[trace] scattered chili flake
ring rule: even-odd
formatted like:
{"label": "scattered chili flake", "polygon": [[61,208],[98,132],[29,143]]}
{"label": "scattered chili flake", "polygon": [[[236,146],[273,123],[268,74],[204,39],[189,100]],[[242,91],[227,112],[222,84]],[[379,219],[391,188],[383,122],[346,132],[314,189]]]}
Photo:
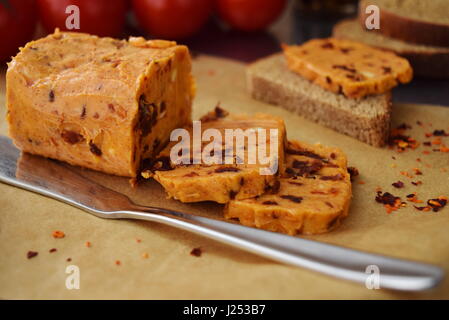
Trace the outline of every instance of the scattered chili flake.
{"label": "scattered chili flake", "polygon": [[433,134],[431,133],[425,133],[425,136],[428,137],[428,138],[433,136]]}
{"label": "scattered chili flake", "polygon": [[449,133],[446,133],[445,130],[434,130],[433,135],[436,136],[449,136]]}
{"label": "scattered chili flake", "polygon": [[414,193],[410,194],[407,195],[406,198],[407,196],[407,201],[415,203],[423,203],[423,201],[418,199],[417,194],[415,191]]}
{"label": "scattered chili flake", "polygon": [[427,151],[424,151],[421,153],[427,155],[430,154],[430,152],[426,150]]}
{"label": "scattered chili flake", "polygon": [[417,168],[413,168],[414,173],[417,175],[422,175],[423,174],[421,170]]}
{"label": "scattered chili flake", "polygon": [[416,120],[416,124],[422,127],[423,125],[423,123],[422,122],[418,120],[417,122]]}
{"label": "scattered chili flake", "polygon": [[53,248],[48,251],[51,253],[53,253],[57,251],[57,249],[55,248]]}
{"label": "scattered chili flake", "polygon": [[367,183],[364,181],[359,181],[358,184],[363,185]]}
{"label": "scattered chili flake", "polygon": [[413,178],[413,176],[409,173],[406,171],[401,171],[400,174],[409,178]]}
{"label": "scattered chili flake", "polygon": [[136,241],[137,243],[141,243],[142,240],[138,238],[136,238]]}
{"label": "scattered chili flake", "polygon": [[397,197],[388,192],[386,192],[382,194],[382,191],[377,191],[377,196],[376,194],[375,200],[379,203],[383,204],[388,214],[399,209],[405,205],[402,201],[400,197]]}
{"label": "scattered chili flake", "polygon": [[38,254],[38,252],[32,251],[28,251],[27,254],[27,258],[30,259],[36,257]]}
{"label": "scattered chili flake", "polygon": [[190,253],[190,255],[197,257],[200,257],[202,255],[202,251],[201,248],[197,247],[199,248],[193,248]]}
{"label": "scattered chili flake", "polygon": [[448,200],[447,197],[443,196],[441,196],[435,199],[429,199],[427,202],[427,206],[420,207],[414,206],[417,210],[427,212],[431,210],[435,212],[437,212],[446,206]]}
{"label": "scattered chili flake", "polygon": [[116,260],[115,263],[115,265],[120,266],[121,265],[121,261],[120,260]]}
{"label": "scattered chili flake", "polygon": [[392,183],[392,187],[393,186],[396,188],[402,188],[404,187],[404,183],[402,181],[398,181],[394,183]]}
{"label": "scattered chili flake", "polygon": [[404,134],[405,129],[400,128],[396,128],[391,131],[389,139],[389,145],[392,147],[396,146],[397,153],[398,152],[402,152],[406,150],[407,149],[416,149],[419,145],[419,143],[414,139],[409,136],[405,135]]}
{"label": "scattered chili flake", "polygon": [[437,212],[446,206],[446,205],[448,201],[447,197],[441,196],[435,199],[429,199],[427,202],[428,206],[430,206],[434,212]]}
{"label": "scattered chili flake", "polygon": [[67,258],[66,260],[67,262],[71,262],[73,260],[71,258]]}
{"label": "scattered chili flake", "polygon": [[431,146],[431,142],[429,141],[427,141],[422,144],[426,146]]}
{"label": "scattered chili flake", "polygon": [[86,240],[85,245],[86,247],[90,248],[91,246],[91,242],[87,241]]}
{"label": "scattered chili flake", "polygon": [[441,145],[442,143],[441,138],[437,138],[431,141],[432,146],[433,145]]}
{"label": "scattered chili flake", "polygon": [[65,233],[61,231],[57,230],[53,231],[52,234],[53,238],[63,238],[65,237]]}
{"label": "scattered chili flake", "polygon": [[149,254],[145,252],[146,253],[142,253],[142,257],[143,259],[147,259],[149,256]]}
{"label": "scattered chili flake", "polygon": [[415,182],[413,181],[410,183],[416,186],[417,186],[422,184],[422,181],[417,181]]}
{"label": "scattered chili flake", "polygon": [[443,146],[440,147],[440,152],[448,153],[449,151],[449,147]]}

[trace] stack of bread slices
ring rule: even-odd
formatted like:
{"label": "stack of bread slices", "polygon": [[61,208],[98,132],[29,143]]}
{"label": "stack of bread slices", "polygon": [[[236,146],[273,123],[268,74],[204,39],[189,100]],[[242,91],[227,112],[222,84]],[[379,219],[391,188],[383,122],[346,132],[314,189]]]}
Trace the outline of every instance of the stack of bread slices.
{"label": "stack of bread slices", "polygon": [[[359,6],[359,19],[345,20],[335,25],[333,33],[335,38],[347,39],[361,42],[382,49],[391,51],[408,59],[413,67],[415,75],[424,77],[439,78],[449,78],[449,0],[433,0],[429,1],[415,0],[361,0]],[[380,19],[379,29],[368,30],[365,21],[371,17],[370,4],[379,7]]]}

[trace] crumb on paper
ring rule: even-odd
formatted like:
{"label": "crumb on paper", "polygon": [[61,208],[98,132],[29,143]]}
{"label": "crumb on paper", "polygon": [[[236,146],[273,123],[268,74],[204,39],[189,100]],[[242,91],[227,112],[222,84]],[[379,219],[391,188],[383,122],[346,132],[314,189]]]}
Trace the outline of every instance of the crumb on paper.
{"label": "crumb on paper", "polygon": [[148,259],[149,258],[149,254],[145,252],[143,253],[141,254],[143,255],[141,255],[143,259]]}
{"label": "crumb on paper", "polygon": [[85,244],[86,247],[90,248],[92,246],[91,243],[92,242],[86,241]]}
{"label": "crumb on paper", "polygon": [[73,260],[71,258],[67,258],[66,260],[67,262],[71,262]]}

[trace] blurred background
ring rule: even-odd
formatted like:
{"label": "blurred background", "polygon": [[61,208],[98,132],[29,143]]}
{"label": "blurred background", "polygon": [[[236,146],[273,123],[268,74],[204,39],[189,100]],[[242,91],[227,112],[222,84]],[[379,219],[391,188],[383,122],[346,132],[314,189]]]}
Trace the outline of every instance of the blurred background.
{"label": "blurred background", "polygon": [[[131,36],[143,36],[147,38],[160,38],[173,40],[189,46],[193,54],[209,54],[249,62],[276,52],[280,51],[280,43],[298,44],[313,38],[331,37],[333,26],[340,20],[356,16],[358,0],[0,0],[0,35],[2,42],[0,49],[0,59],[5,70],[7,61],[18,52],[18,48],[33,38],[38,38],[52,32],[56,27],[66,31],[67,18],[74,13],[67,8],[75,4],[79,9],[80,23],[78,31],[104,36],[127,38]],[[449,80],[424,79],[416,78],[411,85],[398,87],[395,92],[395,101],[448,105],[449,99]]]}

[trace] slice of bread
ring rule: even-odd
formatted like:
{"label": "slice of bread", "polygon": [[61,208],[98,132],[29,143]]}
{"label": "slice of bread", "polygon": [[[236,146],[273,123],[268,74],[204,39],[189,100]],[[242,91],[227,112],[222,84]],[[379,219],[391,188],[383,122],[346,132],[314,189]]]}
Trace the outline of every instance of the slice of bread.
{"label": "slice of bread", "polygon": [[366,97],[362,99],[353,99],[331,92],[316,85],[290,70],[287,66],[283,54],[276,54],[250,64],[247,68],[247,75],[248,89],[253,98],[269,103],[279,105],[308,119],[369,144],[377,147],[384,146],[389,133],[391,110],[391,93]]}
{"label": "slice of bread", "polygon": [[358,41],[382,49],[392,51],[399,55],[408,59],[412,66],[415,75],[424,77],[439,78],[449,78],[449,47],[438,47],[423,45],[419,45],[405,42],[384,36],[378,32],[366,30],[355,20],[345,20],[334,26],[333,32],[333,36],[337,38]]}
{"label": "slice of bread", "polygon": [[433,0],[429,1],[417,0],[361,0],[359,7],[359,16],[360,22],[364,27],[367,15],[365,10],[368,5],[377,5],[380,9],[380,30],[377,30],[382,34],[394,38],[413,43],[430,45],[435,46],[449,46],[449,0]]}

